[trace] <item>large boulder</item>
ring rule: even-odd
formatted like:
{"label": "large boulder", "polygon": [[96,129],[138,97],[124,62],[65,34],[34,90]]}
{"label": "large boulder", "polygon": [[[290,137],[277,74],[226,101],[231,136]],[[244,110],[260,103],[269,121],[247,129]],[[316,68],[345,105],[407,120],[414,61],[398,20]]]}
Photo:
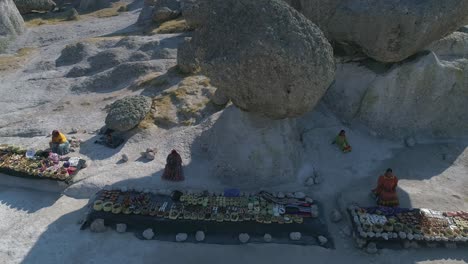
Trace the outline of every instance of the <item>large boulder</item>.
{"label": "large boulder", "polygon": [[325,101],[340,117],[348,121],[354,120],[361,121],[377,133],[391,137],[402,138],[410,136],[451,137],[466,136],[468,132],[468,60],[462,58],[449,61],[442,61],[434,52],[427,52],[427,54],[391,67],[373,62],[350,63],[340,64],[337,71],[336,80],[325,96]]}
{"label": "large boulder", "polygon": [[21,14],[25,14],[30,13],[33,11],[51,11],[56,7],[56,3],[54,1],[50,0],[14,0],[15,3],[17,7]]}
{"label": "large boulder", "polygon": [[437,54],[437,56],[449,59],[452,58],[468,58],[468,33],[460,32],[454,32],[454,33],[440,40],[435,42],[428,46],[428,49],[432,51]]}
{"label": "large boulder", "polygon": [[17,8],[12,0],[0,0],[0,50],[1,52],[5,48],[8,42],[16,36],[20,34],[25,30],[24,21]]}
{"label": "large boulder", "polygon": [[284,0],[301,11],[304,15],[320,27],[331,41],[338,45],[340,44],[355,47],[369,56],[381,62],[399,62],[422,50],[432,42],[444,37],[467,23],[468,19],[468,0],[427,0],[423,1],[379,0]]}
{"label": "large boulder", "polygon": [[236,106],[245,111],[259,113],[269,118],[278,119],[299,116],[312,109],[323,95],[333,80],[335,69],[332,48],[319,28],[281,0],[260,0],[256,1],[244,0],[202,0],[197,4],[196,13],[198,18],[193,19],[200,24],[194,34],[190,43],[203,72],[211,79],[213,85],[223,90]]}
{"label": "large boulder", "polygon": [[127,131],[135,127],[144,119],[151,109],[151,99],[147,97],[143,96],[128,96],[113,103],[111,106],[105,122],[107,127],[114,130],[119,131]]}

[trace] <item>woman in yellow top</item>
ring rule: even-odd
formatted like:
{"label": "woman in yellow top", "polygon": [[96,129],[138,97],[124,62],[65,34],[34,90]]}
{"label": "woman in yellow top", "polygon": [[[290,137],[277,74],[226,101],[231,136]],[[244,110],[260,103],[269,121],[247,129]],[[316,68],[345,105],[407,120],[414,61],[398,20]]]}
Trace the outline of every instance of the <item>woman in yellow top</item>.
{"label": "woman in yellow top", "polygon": [[50,143],[50,147],[53,153],[56,153],[60,155],[64,155],[69,153],[70,145],[67,139],[64,134],[63,134],[57,130],[52,131],[52,139]]}

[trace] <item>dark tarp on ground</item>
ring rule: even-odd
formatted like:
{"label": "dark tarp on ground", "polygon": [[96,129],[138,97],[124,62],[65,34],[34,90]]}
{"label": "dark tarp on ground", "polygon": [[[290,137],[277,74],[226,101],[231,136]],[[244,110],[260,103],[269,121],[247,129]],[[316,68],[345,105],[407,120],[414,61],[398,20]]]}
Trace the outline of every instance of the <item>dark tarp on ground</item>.
{"label": "dark tarp on ground", "polygon": [[[88,215],[82,229],[87,228],[96,219],[104,219],[105,225],[114,228],[116,224],[123,223],[127,224],[127,231],[134,232],[139,239],[143,239],[142,232],[148,228],[152,228],[155,234],[154,239],[164,241],[171,241],[175,242],[175,237],[177,233],[186,233],[189,235],[187,242],[205,243],[227,245],[241,244],[238,239],[239,233],[248,233],[250,237],[249,243],[266,243],[263,239],[264,234],[269,233],[273,238],[271,243],[283,244],[306,245],[318,245],[317,237],[321,235],[327,238],[328,242],[323,247],[330,248],[334,248],[333,240],[330,237],[327,226],[323,219],[319,218],[305,218],[302,224],[293,223],[289,224],[280,224],[276,223],[266,224],[258,223],[255,221],[232,222],[228,221],[221,222],[211,221],[187,220],[178,219],[174,220],[152,216],[146,216],[131,214],[114,214],[110,212],[98,211],[93,210],[94,200],[90,202]],[[200,230],[204,231],[206,236],[205,241],[201,242],[196,242],[195,237],[195,233]],[[301,240],[297,241],[293,241],[289,239],[290,232],[301,232],[302,236]],[[171,197],[165,196],[156,195],[164,201]],[[323,215],[321,211],[319,215]]]}

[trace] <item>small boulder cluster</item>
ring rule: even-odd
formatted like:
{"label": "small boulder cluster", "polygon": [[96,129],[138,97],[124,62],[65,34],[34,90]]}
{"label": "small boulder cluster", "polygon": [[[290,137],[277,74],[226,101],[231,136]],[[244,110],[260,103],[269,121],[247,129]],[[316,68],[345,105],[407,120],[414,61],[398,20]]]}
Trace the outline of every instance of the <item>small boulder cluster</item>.
{"label": "small boulder cluster", "polygon": [[182,11],[182,4],[180,0],[145,0],[142,10],[138,19],[137,24],[144,26],[145,25],[149,25],[153,23],[160,24],[167,21],[174,19],[180,16]]}

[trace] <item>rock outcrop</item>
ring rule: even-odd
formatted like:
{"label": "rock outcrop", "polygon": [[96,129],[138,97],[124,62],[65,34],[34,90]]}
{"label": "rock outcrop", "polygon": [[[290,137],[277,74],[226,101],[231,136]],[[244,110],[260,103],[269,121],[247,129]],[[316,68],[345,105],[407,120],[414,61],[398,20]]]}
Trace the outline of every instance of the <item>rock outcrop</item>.
{"label": "rock outcrop", "polygon": [[442,39],[431,44],[428,48],[430,50],[437,54],[437,56],[441,57],[445,59],[456,59],[463,58],[468,59],[468,33],[460,32],[454,32],[454,33]]}
{"label": "rock outcrop", "polygon": [[122,99],[118,100],[111,105],[110,110],[106,118],[105,122],[107,127],[114,130],[119,131],[127,131],[137,126],[145,117],[149,112],[151,108],[151,99],[147,97],[143,96],[130,96]]}
{"label": "rock outcrop", "polygon": [[142,25],[147,25],[153,22],[160,23],[176,18],[181,15],[182,5],[180,0],[145,0],[144,5],[137,21],[137,24]]}
{"label": "rock outcrop", "polygon": [[365,53],[370,57],[382,62],[399,62],[422,50],[432,42],[444,37],[467,23],[468,19],[468,1],[462,0],[446,0],[406,1],[364,0],[349,1],[345,0],[284,0],[299,10],[308,18],[322,29],[329,39],[336,44],[354,47]]}
{"label": "rock outcrop", "polygon": [[340,64],[337,71],[336,80],[325,97],[325,102],[342,118],[349,121],[354,120],[361,121],[377,133],[391,137],[404,138],[411,135],[438,137],[452,137],[465,136],[468,132],[468,76],[468,59],[462,59],[447,61],[441,60],[434,52],[427,52],[427,54],[400,64],[395,64],[388,69],[377,63],[352,63]]}
{"label": "rock outcrop", "polygon": [[50,0],[14,0],[15,3],[20,13],[23,14],[31,13],[33,11],[51,11],[56,7],[56,3],[54,1]]}
{"label": "rock outcrop", "polygon": [[0,0],[0,11],[1,9],[0,16],[0,52],[6,47],[8,42],[16,36],[24,32],[25,28],[24,21],[17,8],[12,0]]}
{"label": "rock outcrop", "polygon": [[333,80],[335,68],[332,48],[319,28],[281,0],[261,0],[257,1],[243,0],[201,0],[194,12],[197,16],[193,20],[200,22],[189,44],[193,50],[202,70],[211,80],[213,85],[221,89],[235,105],[245,111],[258,113],[270,118],[277,119],[299,116],[312,109],[323,95]]}

